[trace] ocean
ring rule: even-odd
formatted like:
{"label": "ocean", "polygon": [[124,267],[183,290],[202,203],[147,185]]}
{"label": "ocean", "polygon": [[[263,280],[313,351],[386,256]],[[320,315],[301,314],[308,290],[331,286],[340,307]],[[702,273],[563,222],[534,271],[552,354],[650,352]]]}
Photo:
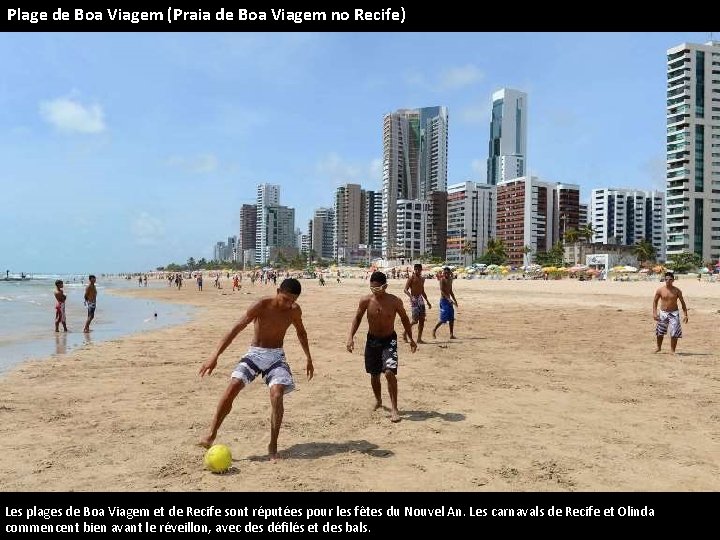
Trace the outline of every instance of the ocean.
{"label": "ocean", "polygon": [[[183,323],[189,320],[195,308],[191,307],[143,299],[130,298],[109,294],[107,289],[138,288],[137,279],[105,278],[98,276],[96,286],[98,290],[97,308],[89,335],[82,332],[87,314],[83,299],[87,276],[58,275],[34,275],[25,281],[0,281],[0,374],[28,359],[64,354],[77,348],[139,332],[152,330]],[[63,333],[61,324],[59,333],[54,333],[55,300],[53,295],[55,279],[63,279],[66,297],[66,317],[69,332]],[[148,280],[148,287],[168,286],[165,281]]]}

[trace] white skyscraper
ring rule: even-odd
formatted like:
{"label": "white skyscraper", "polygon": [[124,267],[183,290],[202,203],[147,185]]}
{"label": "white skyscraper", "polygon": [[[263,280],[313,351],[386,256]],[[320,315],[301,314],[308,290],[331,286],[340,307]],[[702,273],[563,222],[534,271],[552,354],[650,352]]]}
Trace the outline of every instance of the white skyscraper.
{"label": "white skyscraper", "polygon": [[487,168],[487,184],[496,185],[501,181],[513,179],[525,175],[527,159],[527,94],[517,90],[505,88],[494,93],[492,97],[492,110]]}
{"label": "white skyscraper", "polygon": [[[396,226],[398,220],[396,213],[398,200],[428,200],[434,192],[446,192],[447,184],[448,110],[442,106],[413,109],[402,109],[384,116],[383,139],[382,237],[382,256],[391,258],[407,256],[404,248],[396,243],[398,236]],[[445,223],[429,223],[422,234],[427,235],[429,230],[435,237],[444,236]],[[430,244],[429,249],[435,248]],[[427,244],[423,238],[423,245]]]}
{"label": "white skyscraper", "polygon": [[684,43],[667,50],[667,98],[666,107],[667,125],[666,142],[667,146],[666,195],[666,244],[668,256],[685,252],[693,252],[701,256],[704,261],[717,261],[720,256],[720,221],[716,221],[720,216],[720,41],[711,41],[703,45]]}
{"label": "white skyscraper", "polygon": [[622,189],[604,188],[602,189],[593,189],[590,204],[590,212],[593,231],[593,241],[605,244],[633,245],[642,240],[646,240],[653,244],[658,260],[665,260],[664,230],[663,223],[665,214],[664,193],[657,191],[645,191],[634,189]]}
{"label": "white skyscraper", "polygon": [[269,217],[267,208],[279,206],[279,196],[280,186],[272,184],[261,184],[257,186],[257,200],[256,205],[257,209],[256,232],[256,237],[255,260],[256,264],[263,264],[267,262],[269,256],[268,231],[267,225]]}

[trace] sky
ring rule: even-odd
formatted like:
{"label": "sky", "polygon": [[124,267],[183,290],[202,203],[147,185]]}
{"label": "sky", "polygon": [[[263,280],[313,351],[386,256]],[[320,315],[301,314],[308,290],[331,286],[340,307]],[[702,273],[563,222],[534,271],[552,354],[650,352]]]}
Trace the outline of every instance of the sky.
{"label": "sky", "polygon": [[49,33],[0,33],[0,268],[19,273],[107,273],[148,271],[172,262],[183,263],[190,257],[212,259],[214,243],[238,234],[240,205],[254,202],[257,183],[280,184],[280,204],[296,208],[296,226],[304,230],[316,207],[332,206],[335,187],[350,182],[380,191],[383,115],[401,109],[446,105],[449,113],[448,183],[485,180],[492,92],[506,86],[528,93],[528,172],[546,180],[580,185],[582,202],[589,201],[590,189],[603,187],[664,189],[666,50],[681,43],[706,43],[711,33]]}

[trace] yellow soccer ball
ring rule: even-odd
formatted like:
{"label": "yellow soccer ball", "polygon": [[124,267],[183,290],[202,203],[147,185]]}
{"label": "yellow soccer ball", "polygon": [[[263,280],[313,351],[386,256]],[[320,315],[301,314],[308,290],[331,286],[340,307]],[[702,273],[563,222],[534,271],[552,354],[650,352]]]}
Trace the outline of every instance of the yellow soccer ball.
{"label": "yellow soccer ball", "polygon": [[214,473],[222,473],[228,470],[232,463],[232,457],[231,452],[228,446],[221,444],[217,444],[210,447],[207,451],[204,458],[204,463],[207,468]]}

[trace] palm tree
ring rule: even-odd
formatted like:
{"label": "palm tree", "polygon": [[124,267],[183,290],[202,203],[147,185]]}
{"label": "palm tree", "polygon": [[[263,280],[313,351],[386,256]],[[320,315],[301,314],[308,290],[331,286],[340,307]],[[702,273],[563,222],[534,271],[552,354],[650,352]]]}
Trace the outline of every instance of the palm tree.
{"label": "palm tree", "polygon": [[584,238],[588,243],[592,243],[592,238],[596,232],[593,227],[592,223],[588,223],[579,228],[579,233],[580,236]]}
{"label": "palm tree", "polygon": [[642,239],[634,245],[633,253],[641,264],[647,261],[655,260],[656,250],[652,243],[646,239]]}
{"label": "palm tree", "polygon": [[[474,245],[469,241],[465,241],[465,242],[461,248],[460,251],[463,256],[464,265],[467,265],[467,260],[469,255],[471,256],[476,253],[476,249]],[[471,260],[474,258],[470,256]]]}

